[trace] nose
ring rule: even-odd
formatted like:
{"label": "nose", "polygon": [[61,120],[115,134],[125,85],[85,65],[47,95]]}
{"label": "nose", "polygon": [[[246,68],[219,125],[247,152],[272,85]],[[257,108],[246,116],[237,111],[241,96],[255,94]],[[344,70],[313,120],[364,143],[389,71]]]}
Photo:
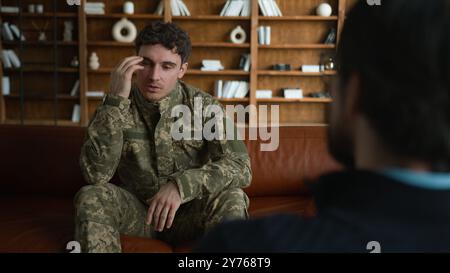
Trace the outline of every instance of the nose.
{"label": "nose", "polygon": [[158,66],[153,66],[150,70],[148,76],[152,81],[156,81],[160,79],[161,73],[161,68]]}

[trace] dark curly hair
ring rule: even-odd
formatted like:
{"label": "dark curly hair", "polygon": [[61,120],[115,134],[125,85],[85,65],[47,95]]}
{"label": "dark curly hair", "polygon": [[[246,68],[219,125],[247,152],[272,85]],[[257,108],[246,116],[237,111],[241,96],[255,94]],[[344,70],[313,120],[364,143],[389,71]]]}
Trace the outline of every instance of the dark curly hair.
{"label": "dark curly hair", "polygon": [[139,52],[141,46],[146,45],[153,45],[160,44],[169,50],[175,50],[175,52],[181,56],[182,63],[186,63],[188,60],[192,50],[191,43],[188,33],[175,24],[169,22],[165,23],[160,21],[156,21],[146,26],[139,34],[135,41],[136,51]]}
{"label": "dark curly hair", "polygon": [[450,172],[450,2],[446,0],[425,1],[421,0],[383,0],[381,6],[370,6],[364,1],[359,1],[347,16],[338,51],[338,68],[341,88],[347,83],[351,75],[355,73],[360,76],[361,88],[359,108],[380,136],[393,152],[402,157],[427,161],[435,171]]}

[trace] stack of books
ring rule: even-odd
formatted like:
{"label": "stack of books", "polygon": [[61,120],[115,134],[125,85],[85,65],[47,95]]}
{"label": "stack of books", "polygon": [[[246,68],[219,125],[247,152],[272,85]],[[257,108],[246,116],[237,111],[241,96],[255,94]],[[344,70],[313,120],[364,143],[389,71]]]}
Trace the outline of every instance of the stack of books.
{"label": "stack of books", "polygon": [[247,95],[249,91],[249,83],[245,81],[227,81],[217,80],[215,83],[215,88],[214,93],[217,98],[245,98]]}
{"label": "stack of books", "polygon": [[[171,3],[171,12],[173,16],[191,16],[190,12],[185,3],[181,0],[171,0],[170,5]],[[164,0],[161,0],[159,3],[155,12],[155,14],[160,15],[162,16],[164,11]]]}
{"label": "stack of books", "polygon": [[250,16],[251,14],[251,1],[249,0],[228,0],[225,4],[220,14],[220,16]]}
{"label": "stack of books", "polygon": [[259,7],[261,12],[263,16],[282,16],[282,14],[275,0],[258,0]]}
{"label": "stack of books", "polygon": [[24,41],[26,40],[24,36],[19,29],[15,24],[11,24],[7,22],[4,22],[2,25],[1,29],[3,40],[8,41],[20,40]]}
{"label": "stack of books", "polygon": [[257,28],[258,38],[258,43],[261,45],[270,45],[271,43],[271,27],[269,26],[261,26]]}
{"label": "stack of books", "polygon": [[220,60],[202,60],[202,64],[201,71],[217,71],[224,70],[224,69],[223,65],[222,65]]}
{"label": "stack of books", "polygon": [[101,15],[105,14],[105,3],[101,2],[86,2],[85,7],[85,13],[88,14],[94,14]]}
{"label": "stack of books", "polygon": [[20,11],[19,7],[11,6],[1,6],[0,8],[0,12],[3,13],[19,13]]}

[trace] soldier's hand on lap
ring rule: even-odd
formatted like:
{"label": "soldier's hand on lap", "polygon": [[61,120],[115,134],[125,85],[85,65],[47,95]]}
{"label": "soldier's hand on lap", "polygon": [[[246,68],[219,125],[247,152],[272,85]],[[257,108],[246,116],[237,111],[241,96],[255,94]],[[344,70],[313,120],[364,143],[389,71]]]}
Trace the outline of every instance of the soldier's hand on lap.
{"label": "soldier's hand on lap", "polygon": [[118,65],[111,73],[110,88],[110,93],[116,95],[126,98],[128,98],[130,94],[131,88],[131,83],[133,74],[135,71],[144,69],[144,66],[139,64],[143,61],[143,58],[139,56],[133,56],[123,59]]}
{"label": "soldier's hand on lap", "polygon": [[157,194],[151,199],[147,200],[149,207],[147,215],[146,224],[150,226],[153,222],[156,231],[163,231],[164,227],[169,229],[172,225],[176,212],[181,204],[181,197],[177,185],[172,180],[166,184],[162,186]]}

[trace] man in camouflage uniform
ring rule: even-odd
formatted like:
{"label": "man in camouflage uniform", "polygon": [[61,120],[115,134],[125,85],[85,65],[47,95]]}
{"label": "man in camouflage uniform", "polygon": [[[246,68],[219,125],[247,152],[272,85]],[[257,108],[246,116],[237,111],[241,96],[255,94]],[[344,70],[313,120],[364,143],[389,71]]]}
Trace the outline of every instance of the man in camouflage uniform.
{"label": "man in camouflage uniform", "polygon": [[[176,105],[185,105],[194,113],[194,100],[200,98],[204,108],[219,104],[214,97],[180,81],[187,69],[187,60],[191,50],[190,40],[186,32],[171,23],[155,22],[144,29],[136,40],[137,56],[126,58],[116,67],[111,76],[110,91],[96,112],[88,127],[86,140],[82,148],[80,159],[82,172],[89,185],[82,188],[75,197],[75,239],[80,242],[83,252],[121,252],[120,234],[162,239],[171,244],[178,244],[196,239],[218,223],[226,219],[247,218],[248,198],[241,188],[248,186],[251,180],[250,162],[244,143],[239,140],[174,140],[171,134],[171,127],[175,121],[170,112]],[[118,186],[108,183],[117,170],[122,184]],[[134,72],[136,76],[136,84],[131,83]],[[200,121],[204,124],[208,121],[204,118]]]}

